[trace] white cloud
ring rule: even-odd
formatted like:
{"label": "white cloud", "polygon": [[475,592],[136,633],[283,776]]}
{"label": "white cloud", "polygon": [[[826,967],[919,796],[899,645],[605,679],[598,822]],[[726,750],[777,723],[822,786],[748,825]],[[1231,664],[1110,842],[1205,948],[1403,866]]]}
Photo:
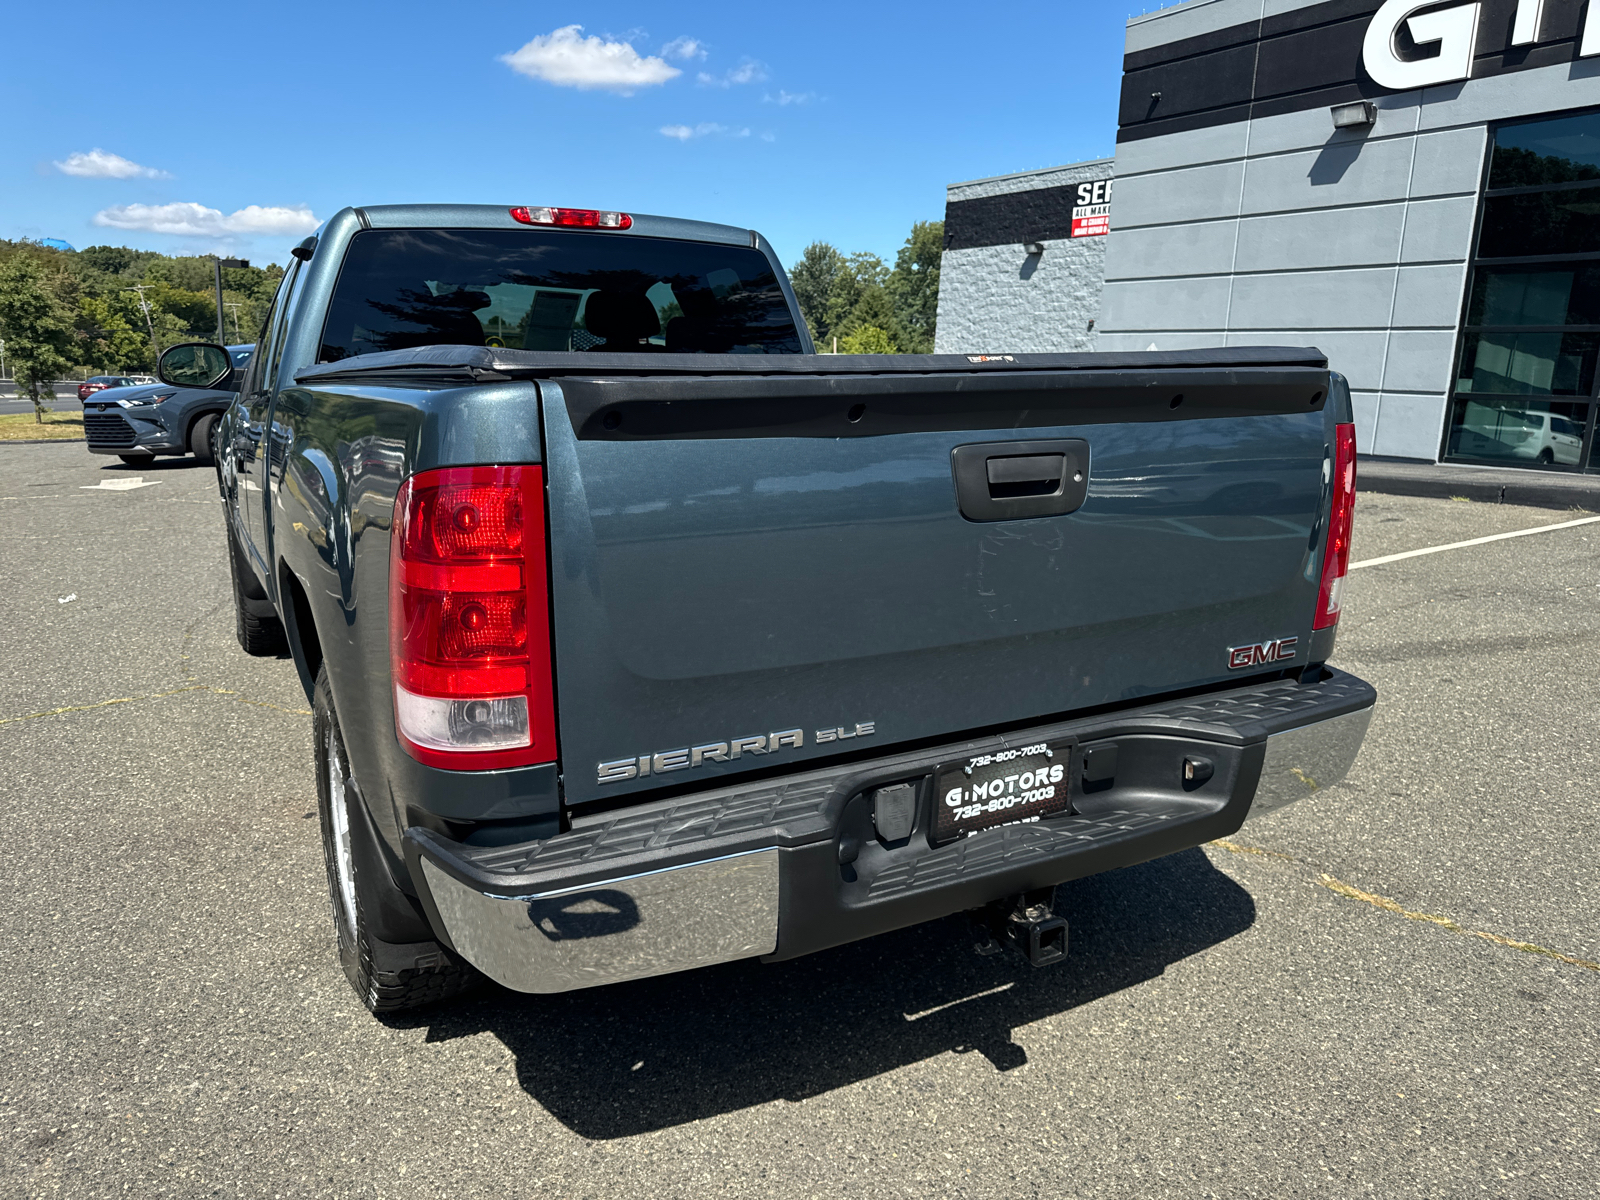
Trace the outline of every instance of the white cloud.
{"label": "white cloud", "polygon": [[175,202],[162,205],[132,204],[108,208],[96,214],[93,220],[95,225],[120,229],[194,237],[217,237],[261,235],[285,236],[310,234],[320,223],[308,207],[302,206],[287,207],[251,205],[226,215],[219,210],[191,202]]}
{"label": "white cloud", "polygon": [[769,93],[763,96],[763,103],[775,103],[781,106],[800,105],[810,104],[816,97],[815,92],[795,93],[790,93],[781,89],[775,96]]}
{"label": "white cloud", "polygon": [[774,133],[770,131],[765,131],[760,135],[762,140],[770,143],[776,141],[776,137]]}
{"label": "white cloud", "polygon": [[754,60],[747,59],[738,66],[729,70],[719,77],[705,72],[698,73],[697,80],[701,86],[712,86],[724,88],[764,81],[767,77],[765,66]]}
{"label": "white cloud", "polygon": [[697,39],[686,36],[680,36],[662,46],[661,54],[664,58],[677,59],[682,61],[701,60],[707,58],[707,50],[704,43]]}
{"label": "white cloud", "polygon": [[660,132],[665,136],[682,141],[700,137],[725,134],[730,132],[726,126],[716,123],[704,122],[695,126],[681,125],[669,125],[661,127]]}
{"label": "white cloud", "polygon": [[587,90],[598,89],[629,95],[641,87],[659,85],[683,73],[660,58],[642,56],[626,41],[609,41],[597,36],[581,37],[582,25],[573,24],[534,38],[515,52],[501,56],[501,60],[521,74],[555,85]]}
{"label": "white cloud", "polygon": [[74,152],[63,161],[58,161],[53,164],[62,173],[77,177],[122,179],[139,178],[163,179],[171,178],[170,174],[161,170],[140,165],[127,159],[99,148],[95,148],[88,152]]}
{"label": "white cloud", "polygon": [[[721,124],[712,122],[704,122],[694,126],[684,125],[668,125],[660,128],[660,133],[667,137],[682,141],[698,138],[712,136],[739,138],[751,137],[752,131],[749,127],[731,128]],[[771,140],[770,136],[763,134],[764,139]]]}

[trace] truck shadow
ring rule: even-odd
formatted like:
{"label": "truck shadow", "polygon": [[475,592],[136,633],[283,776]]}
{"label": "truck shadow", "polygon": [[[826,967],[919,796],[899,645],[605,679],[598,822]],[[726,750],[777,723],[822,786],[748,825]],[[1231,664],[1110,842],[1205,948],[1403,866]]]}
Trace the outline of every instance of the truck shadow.
{"label": "truck shadow", "polygon": [[390,1020],[398,1028],[426,1027],[430,1043],[490,1032],[513,1052],[522,1087],[563,1124],[586,1138],[609,1139],[637,1135],[777,1100],[802,1100],[948,1052],[981,1054],[1002,1072],[1028,1061],[1011,1031],[1160,976],[1172,964],[1242,932],[1255,922],[1254,900],[1197,849],[1066,885],[1058,891],[1057,911],[1071,922],[1071,948],[1066,964],[1035,970],[1013,952],[985,958],[974,953],[969,923],[961,915],[782,964],[739,963],[671,976],[548,997],[522,996],[495,987],[452,1009]]}

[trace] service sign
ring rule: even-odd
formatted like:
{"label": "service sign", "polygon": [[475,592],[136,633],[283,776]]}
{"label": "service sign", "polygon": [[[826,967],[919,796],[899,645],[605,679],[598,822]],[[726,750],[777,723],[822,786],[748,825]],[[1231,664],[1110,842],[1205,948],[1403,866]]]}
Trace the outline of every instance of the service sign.
{"label": "service sign", "polygon": [[1071,216],[1070,237],[1106,236],[1110,230],[1110,204],[1113,180],[1078,184]]}

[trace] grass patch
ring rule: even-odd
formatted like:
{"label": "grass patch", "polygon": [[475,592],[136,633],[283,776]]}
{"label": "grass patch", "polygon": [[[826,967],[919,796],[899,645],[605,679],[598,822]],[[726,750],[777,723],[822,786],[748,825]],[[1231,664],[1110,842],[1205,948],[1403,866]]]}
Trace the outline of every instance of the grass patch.
{"label": "grass patch", "polygon": [[82,413],[48,412],[43,415],[43,424],[37,423],[33,413],[0,414],[0,441],[16,441],[40,439],[57,439],[62,440],[83,439],[85,435]]}

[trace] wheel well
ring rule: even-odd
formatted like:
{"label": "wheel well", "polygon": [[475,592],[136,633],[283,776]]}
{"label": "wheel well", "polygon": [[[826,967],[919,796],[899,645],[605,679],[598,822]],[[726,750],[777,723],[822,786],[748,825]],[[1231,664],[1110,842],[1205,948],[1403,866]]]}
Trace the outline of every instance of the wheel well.
{"label": "wheel well", "polygon": [[309,701],[313,698],[316,679],[322,663],[322,654],[314,620],[306,592],[298,579],[285,563],[280,562],[279,571],[280,593],[290,648],[303,688]]}

